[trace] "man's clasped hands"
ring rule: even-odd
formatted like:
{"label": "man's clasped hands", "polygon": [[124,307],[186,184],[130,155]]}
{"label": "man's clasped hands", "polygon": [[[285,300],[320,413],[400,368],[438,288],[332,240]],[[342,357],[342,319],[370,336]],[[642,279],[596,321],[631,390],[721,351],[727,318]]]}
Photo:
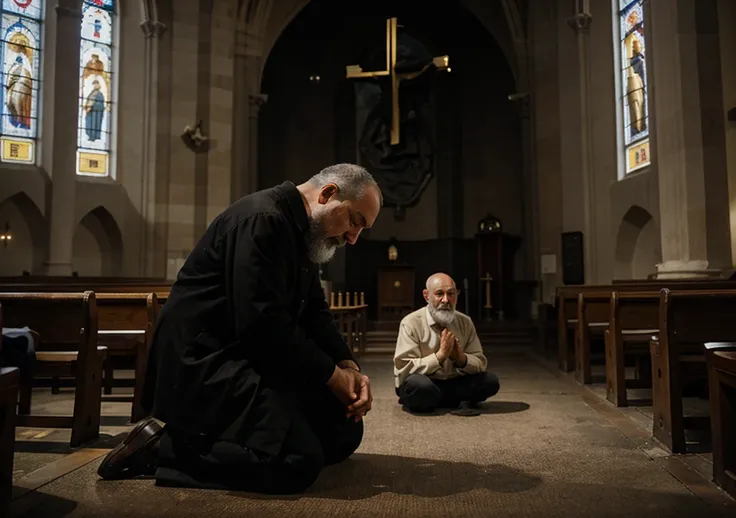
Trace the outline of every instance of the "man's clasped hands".
{"label": "man's clasped hands", "polygon": [[370,381],[368,377],[360,372],[359,367],[352,360],[344,360],[337,363],[332,375],[327,383],[328,387],[346,407],[346,418],[353,418],[356,422],[363,418],[372,408],[373,397],[371,391]]}

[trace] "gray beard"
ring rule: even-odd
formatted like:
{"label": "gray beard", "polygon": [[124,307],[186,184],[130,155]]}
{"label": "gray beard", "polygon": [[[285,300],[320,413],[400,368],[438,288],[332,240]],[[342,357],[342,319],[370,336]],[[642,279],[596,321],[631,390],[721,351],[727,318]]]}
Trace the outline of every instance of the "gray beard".
{"label": "gray beard", "polygon": [[454,320],[456,315],[454,309],[440,309],[435,307],[430,303],[428,303],[427,307],[430,314],[437,324],[443,327],[448,327]]}
{"label": "gray beard", "polygon": [[309,219],[310,227],[308,237],[308,258],[314,263],[319,264],[323,264],[327,263],[333,259],[337,249],[345,245],[345,239],[334,237],[325,237],[325,233],[321,222],[323,214],[321,211],[315,211]]}

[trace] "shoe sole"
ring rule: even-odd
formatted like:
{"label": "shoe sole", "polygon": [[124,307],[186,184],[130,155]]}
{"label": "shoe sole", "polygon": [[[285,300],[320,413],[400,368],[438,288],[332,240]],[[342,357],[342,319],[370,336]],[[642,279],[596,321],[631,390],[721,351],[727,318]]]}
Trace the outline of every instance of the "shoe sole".
{"label": "shoe sole", "polygon": [[[150,418],[142,421],[136,425],[120,444],[117,445],[105,458],[98,469],[98,473],[102,478],[109,479],[117,478],[122,471],[121,466],[125,460],[129,458],[141,449],[145,448],[163,432],[163,429],[154,419]],[[155,429],[149,434],[142,434],[150,426]]]}

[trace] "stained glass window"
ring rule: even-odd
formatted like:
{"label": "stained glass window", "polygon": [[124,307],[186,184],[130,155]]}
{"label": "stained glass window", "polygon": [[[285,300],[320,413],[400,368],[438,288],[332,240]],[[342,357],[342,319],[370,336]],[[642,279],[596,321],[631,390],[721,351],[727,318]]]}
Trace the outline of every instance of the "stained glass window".
{"label": "stained glass window", "polygon": [[82,6],[81,44],[80,55],[80,99],[78,129],[77,173],[83,175],[106,176],[110,174],[111,155],[114,133],[113,108],[115,100],[115,83],[114,79],[115,59],[114,35],[115,25],[115,0],[84,0]]}
{"label": "stained glass window", "polygon": [[2,0],[1,15],[2,38],[1,42],[2,84],[0,95],[2,110],[2,121],[0,125],[0,161],[14,163],[35,163],[39,121],[39,100],[42,47],[43,0]]}
{"label": "stained glass window", "polygon": [[617,0],[619,9],[619,19],[621,40],[620,47],[622,111],[625,171],[629,174],[650,164],[648,101],[648,91],[645,55],[644,16],[642,5],[643,0]]}

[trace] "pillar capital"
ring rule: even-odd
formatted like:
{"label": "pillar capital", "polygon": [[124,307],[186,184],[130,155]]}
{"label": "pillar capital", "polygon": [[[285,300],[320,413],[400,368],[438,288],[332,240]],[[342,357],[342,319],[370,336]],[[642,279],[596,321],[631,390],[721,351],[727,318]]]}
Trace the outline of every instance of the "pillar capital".
{"label": "pillar capital", "polygon": [[268,94],[249,94],[248,97],[249,104],[251,117],[257,117],[259,113],[260,108],[267,102],[268,98]]}
{"label": "pillar capital", "polygon": [[577,34],[587,34],[589,30],[590,26],[592,22],[592,16],[587,13],[579,13],[574,16],[568,19],[568,24],[574,29]]}
{"label": "pillar capital", "polygon": [[146,38],[155,38],[159,37],[166,31],[167,27],[166,25],[158,21],[150,20],[150,19],[142,22],[140,26]]}

